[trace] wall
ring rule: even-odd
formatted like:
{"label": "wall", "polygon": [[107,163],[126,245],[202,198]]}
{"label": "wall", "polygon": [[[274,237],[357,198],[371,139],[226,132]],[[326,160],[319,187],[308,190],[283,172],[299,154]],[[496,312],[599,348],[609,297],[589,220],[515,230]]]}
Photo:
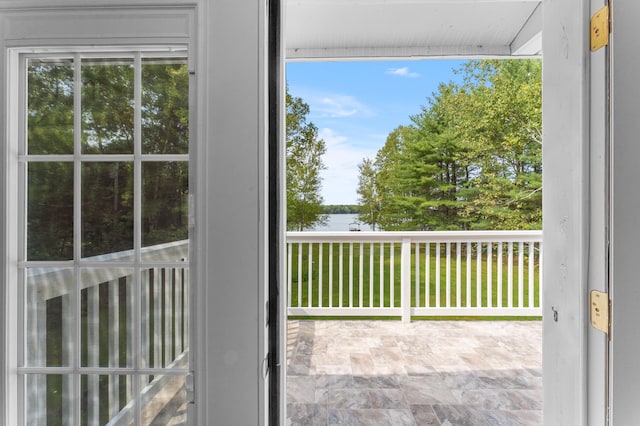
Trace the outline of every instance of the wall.
{"label": "wall", "polygon": [[265,74],[264,2],[252,0],[209,1],[204,38],[208,41],[206,73],[209,83],[205,93],[206,141],[206,201],[204,214],[207,246],[206,270],[205,325],[207,388],[207,419],[216,419],[210,424],[231,425],[258,425],[262,408],[261,379],[263,330],[261,325],[265,323],[263,290],[266,277],[264,269],[264,215],[263,206],[265,186],[265,113],[264,108]]}

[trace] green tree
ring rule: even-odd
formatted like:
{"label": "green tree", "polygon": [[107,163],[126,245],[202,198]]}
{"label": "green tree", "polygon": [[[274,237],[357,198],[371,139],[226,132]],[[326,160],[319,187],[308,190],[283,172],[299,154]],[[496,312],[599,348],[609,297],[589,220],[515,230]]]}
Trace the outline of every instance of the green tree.
{"label": "green tree", "polygon": [[312,123],[307,121],[309,106],[301,98],[293,97],[287,91],[286,98],[286,177],[287,211],[287,229],[301,231],[319,224],[326,224],[326,216],[323,212],[321,191],[321,178],[320,173],[325,167],[321,157],[326,151],[325,142],[319,138],[317,127]]}
{"label": "green tree", "polygon": [[452,84],[441,84],[438,92],[430,102],[429,106],[423,108],[421,113],[411,117],[415,130],[406,144],[398,172],[398,177],[402,185],[406,204],[411,206],[410,214],[402,228],[420,230],[447,229],[466,229],[467,225],[459,213],[465,204],[464,189],[469,181],[471,168],[466,146],[458,135],[454,113],[455,105],[467,94]]}
{"label": "green tree", "polygon": [[471,189],[473,202],[466,205],[463,214],[473,219],[473,227],[497,229],[540,229],[542,217],[542,97],[541,60],[485,60],[468,62],[464,70],[466,83],[471,95],[466,101],[464,108],[459,108],[461,133],[466,141],[470,141],[479,170]]}
{"label": "green tree", "polygon": [[406,202],[403,184],[400,178],[399,170],[403,163],[404,154],[408,142],[414,138],[415,128],[411,126],[399,126],[388,135],[384,145],[378,152],[375,159],[376,179],[380,203],[380,213],[378,217],[379,228],[389,230],[401,228],[407,221],[410,216],[411,206]]}
{"label": "green tree", "polygon": [[362,222],[370,225],[372,230],[375,231],[378,224],[378,220],[381,210],[381,197],[378,186],[378,175],[374,161],[366,157],[358,166],[359,172],[359,179],[357,191],[359,196],[358,201],[360,208],[358,219]]}
{"label": "green tree", "polygon": [[[465,75],[463,84],[441,84],[421,112],[411,118],[412,124],[394,129],[376,156],[375,169],[380,201],[380,213],[378,221],[384,229],[422,230],[427,229],[539,229],[541,225],[542,180],[541,151],[541,62],[537,60],[484,60],[468,62],[460,71]],[[371,179],[362,174],[371,170],[360,170],[362,179]]]}

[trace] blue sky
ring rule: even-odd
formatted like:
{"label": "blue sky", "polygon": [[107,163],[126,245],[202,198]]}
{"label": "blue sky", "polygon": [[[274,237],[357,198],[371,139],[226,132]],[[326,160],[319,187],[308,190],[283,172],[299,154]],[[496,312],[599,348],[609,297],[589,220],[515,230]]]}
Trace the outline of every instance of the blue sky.
{"label": "blue sky", "polygon": [[378,150],[383,146],[388,134],[398,126],[410,124],[410,116],[421,112],[421,106],[428,106],[428,100],[437,89],[439,83],[452,81],[461,82],[461,76],[452,71],[460,68],[464,61],[456,60],[422,60],[418,61],[340,62],[293,62],[286,65],[286,73],[289,92],[293,96],[302,98],[311,107],[308,119],[318,127],[320,136],[328,147],[323,160],[327,168],[322,174],[323,180],[322,194],[325,204],[357,204],[358,164],[366,157],[373,158]]}

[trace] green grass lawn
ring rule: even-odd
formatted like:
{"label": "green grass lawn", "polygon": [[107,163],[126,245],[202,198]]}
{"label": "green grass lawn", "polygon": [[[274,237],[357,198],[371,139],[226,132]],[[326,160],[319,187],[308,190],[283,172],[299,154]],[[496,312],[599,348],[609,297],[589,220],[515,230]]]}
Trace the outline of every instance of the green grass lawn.
{"label": "green grass lawn", "polygon": [[[330,297],[332,307],[390,307],[392,299],[395,307],[400,307],[401,244],[395,242],[392,253],[391,244],[349,243],[342,244],[342,257],[339,243],[294,243],[291,247],[291,268],[292,282],[290,298],[293,306],[307,307],[311,293],[311,307],[329,307]],[[508,306],[510,294],[513,307],[517,306],[521,295],[527,307],[529,302],[529,246],[525,244],[521,254],[517,243],[513,248],[512,292],[508,288],[509,269],[507,263],[507,244],[503,244],[502,278],[498,280],[498,268],[497,243],[492,245],[492,256],[488,266],[486,253],[487,245],[481,245],[482,255],[480,264],[481,294],[480,306],[487,307],[487,291],[491,291],[491,306],[497,306],[499,293],[504,307]],[[439,294],[440,306],[447,306],[447,283],[446,244],[440,244],[440,270],[436,264],[436,244],[430,244],[427,264],[426,243],[412,243],[411,248],[411,307],[427,307],[425,297],[428,292],[428,307],[434,307]],[[449,275],[450,307],[477,307],[477,244],[471,244],[470,262],[467,257],[468,246],[464,242],[460,247],[460,262],[457,261],[456,244],[451,244],[451,253]],[[533,276],[534,306],[539,306],[539,258],[536,250],[533,261]],[[518,255],[523,257],[523,279],[521,287],[518,282]],[[419,252],[419,269],[415,268],[416,248]],[[491,284],[489,287],[487,269],[491,266]],[[320,275],[322,280],[322,297],[320,301]],[[310,248],[312,253],[310,269],[308,256]],[[382,263],[379,256],[382,249],[384,254]],[[338,285],[342,275],[342,292]],[[360,253],[362,253],[362,269],[360,265]],[[457,282],[458,270],[460,274],[459,286]],[[418,285],[416,285],[416,274],[419,274]],[[309,279],[311,279],[311,289],[309,292]],[[342,272],[340,268],[340,259],[342,259]],[[429,285],[427,292],[427,270]],[[439,275],[439,286],[435,286]],[[333,267],[330,275],[330,261]],[[469,266],[470,270],[469,280],[467,273]],[[359,283],[362,277],[362,288]],[[300,291],[298,284],[301,278]],[[351,249],[353,254],[350,262]],[[332,288],[330,292],[330,279]]]}

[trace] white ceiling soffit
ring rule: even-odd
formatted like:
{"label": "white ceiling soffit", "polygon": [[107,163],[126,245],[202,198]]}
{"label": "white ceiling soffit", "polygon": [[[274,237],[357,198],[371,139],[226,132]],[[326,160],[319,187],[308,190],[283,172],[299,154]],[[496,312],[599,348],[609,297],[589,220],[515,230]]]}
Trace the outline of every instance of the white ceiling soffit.
{"label": "white ceiling soffit", "polygon": [[542,47],[542,5],[540,0],[285,0],[285,23],[284,34],[287,60],[294,61],[413,58],[442,57],[468,57],[540,56]]}

